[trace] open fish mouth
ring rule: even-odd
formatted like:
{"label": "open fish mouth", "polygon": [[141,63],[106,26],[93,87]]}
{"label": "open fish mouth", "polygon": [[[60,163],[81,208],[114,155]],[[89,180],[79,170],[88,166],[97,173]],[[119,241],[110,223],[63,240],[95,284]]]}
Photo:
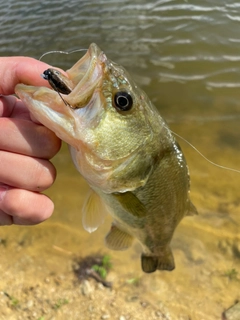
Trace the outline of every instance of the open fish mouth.
{"label": "open fish mouth", "polygon": [[65,104],[73,109],[82,108],[88,104],[92,97],[95,91],[100,85],[104,71],[107,58],[103,52],[97,45],[93,43],[89,47],[85,55],[74,65],[70,69],[66,71],[67,76],[63,75],[60,71],[51,68],[44,71],[42,77],[48,81],[52,88],[42,87],[33,87],[22,84],[17,85],[15,89],[16,92],[22,99],[23,95],[27,95],[36,101],[38,101],[48,105],[48,101],[54,100],[56,105],[61,105],[65,102]]}
{"label": "open fish mouth", "polygon": [[64,99],[73,109],[85,107],[91,99],[95,90],[97,89],[100,83],[104,70],[105,63],[107,59],[105,55],[96,44],[91,44],[86,54],[70,69],[66,71],[69,81],[69,86],[72,90],[70,93],[64,96]]}
{"label": "open fish mouth", "polygon": [[[72,145],[75,144],[72,140],[72,136],[76,138],[77,132],[85,127],[89,124],[86,120],[87,115],[89,119],[98,114],[101,103],[99,102],[101,89],[101,85],[105,70],[106,70],[107,58],[101,49],[95,44],[91,44],[88,50],[84,56],[68,70],[66,71],[66,75],[59,73],[55,87],[39,87],[22,84],[18,84],[15,88],[16,94],[26,105],[33,116],[44,125],[52,130],[63,140]],[[61,91],[60,85],[66,85],[69,91]],[[43,77],[47,76],[44,71]],[[86,117],[82,118],[84,114]],[[56,69],[50,69],[56,71]]]}

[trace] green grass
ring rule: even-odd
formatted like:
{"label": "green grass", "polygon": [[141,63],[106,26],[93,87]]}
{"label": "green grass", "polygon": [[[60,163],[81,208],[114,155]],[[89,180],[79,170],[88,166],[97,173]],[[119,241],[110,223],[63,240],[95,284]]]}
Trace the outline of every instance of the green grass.
{"label": "green grass", "polygon": [[64,305],[68,304],[70,302],[66,299],[60,299],[54,304],[53,308],[56,310],[60,308]]}
{"label": "green grass", "polygon": [[107,274],[108,272],[112,267],[111,259],[109,255],[104,255],[100,263],[92,266],[92,269],[98,273],[102,279],[106,279]]}
{"label": "green grass", "polygon": [[126,281],[127,283],[132,285],[137,286],[140,284],[140,277],[136,277],[129,279]]}
{"label": "green grass", "polygon": [[229,280],[237,280],[238,272],[235,268],[234,268],[227,270],[223,275],[229,278]]}
{"label": "green grass", "polygon": [[11,302],[11,306],[13,307],[17,307],[19,304],[19,300],[16,298],[10,295],[6,292],[4,292],[5,296],[7,296]]}

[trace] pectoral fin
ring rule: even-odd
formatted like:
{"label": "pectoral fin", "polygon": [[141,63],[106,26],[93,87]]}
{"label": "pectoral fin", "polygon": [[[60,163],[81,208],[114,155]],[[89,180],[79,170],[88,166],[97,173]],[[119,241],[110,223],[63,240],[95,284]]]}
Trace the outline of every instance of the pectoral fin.
{"label": "pectoral fin", "polygon": [[132,244],[133,240],[133,237],[127,233],[121,230],[117,227],[113,225],[112,225],[111,229],[107,235],[105,239],[105,243],[108,248],[114,250],[125,250],[129,248]]}
{"label": "pectoral fin", "polygon": [[118,193],[112,194],[114,197],[120,204],[123,208],[125,210],[131,214],[139,218],[145,217],[147,215],[147,211],[145,206],[144,205],[131,191],[123,193]]}
{"label": "pectoral fin", "polygon": [[84,229],[90,233],[94,232],[104,221],[105,217],[107,213],[107,210],[102,202],[102,201],[99,195],[95,192],[91,190],[91,191],[83,207],[82,212],[83,213],[82,220],[83,225]]}

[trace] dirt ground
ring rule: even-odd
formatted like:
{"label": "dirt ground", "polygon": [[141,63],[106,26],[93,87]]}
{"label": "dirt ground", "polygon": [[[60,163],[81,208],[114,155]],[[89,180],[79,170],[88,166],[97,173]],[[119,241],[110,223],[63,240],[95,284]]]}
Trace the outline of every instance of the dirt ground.
{"label": "dirt ground", "polygon": [[[152,274],[143,274],[140,264],[141,247],[135,242],[130,250],[122,252],[116,252],[106,249],[104,245],[104,237],[108,232],[111,221],[110,217],[95,233],[89,234],[82,228],[81,215],[81,208],[88,191],[87,185],[74,169],[65,146],[61,152],[54,160],[58,170],[58,177],[53,187],[49,189],[48,194],[55,202],[55,211],[52,218],[38,226],[25,227],[19,226],[1,227],[0,234],[0,320],[26,320],[30,319],[43,320],[100,320],[104,319],[123,320],[159,320],[239,320],[240,316],[222,318],[223,312],[232,307],[240,298],[240,252],[239,217],[240,207],[239,188],[240,178],[234,173],[219,170],[203,161],[196,164],[196,156],[188,151],[188,160],[190,164],[192,181],[192,199],[199,212],[198,216],[184,218],[177,229],[171,244],[177,268],[171,272],[156,272]],[[75,273],[76,259],[96,254],[109,255],[113,266],[105,279],[112,283],[112,288],[107,288],[92,278],[80,282]],[[237,157],[233,158],[231,149],[222,154],[223,163],[232,158],[237,163]]]}
{"label": "dirt ground", "polygon": [[[123,276],[119,276],[114,270],[110,271],[106,279],[112,283],[112,288],[107,288],[101,283],[91,278],[80,281],[74,272],[77,262],[72,253],[55,246],[47,250],[48,254],[48,258],[46,260],[46,253],[41,257],[40,249],[33,251],[31,247],[31,240],[20,240],[21,235],[17,242],[11,239],[7,240],[1,239],[0,245],[1,255],[0,274],[1,274],[0,297],[0,320],[17,320],[36,319],[40,320],[69,319],[115,319],[119,320],[140,319],[172,319],[164,309],[163,304],[151,301],[151,298],[144,297],[145,286],[140,277],[130,278],[131,274]],[[185,320],[188,317],[180,317],[179,319]],[[15,253],[13,258],[12,254],[13,250]]]}
{"label": "dirt ground", "polygon": [[[0,286],[0,320],[25,320],[29,319],[46,320],[84,319],[95,320],[101,319],[132,320],[160,319],[169,320],[213,320],[221,319],[223,312],[240,299],[240,279],[238,258],[234,258],[240,251],[239,240],[218,241],[219,253],[212,255],[207,252],[212,249],[207,242],[203,244],[198,240],[191,240],[191,244],[188,243],[190,236],[188,232],[188,224],[182,226],[173,243],[174,251],[177,267],[173,272],[157,272],[153,274],[143,274],[140,269],[140,248],[136,243],[132,249],[124,253],[112,253],[107,251],[111,256],[112,267],[107,276],[107,281],[112,283],[112,288],[105,287],[102,283],[90,278],[80,281],[75,272],[79,256],[72,245],[73,252],[68,250],[67,240],[70,236],[68,228],[49,223],[45,226],[4,228],[0,244],[1,259],[0,268],[1,279]],[[59,241],[60,247],[54,244],[46,246],[45,241],[47,236],[51,237],[53,233]],[[84,241],[89,253],[94,254],[96,246],[91,250],[88,242],[97,240],[94,238]],[[105,249],[100,249],[100,242],[98,252],[105,254]],[[220,252],[224,252],[225,260]],[[199,237],[198,231],[194,236]],[[235,320],[239,318],[228,318]]]}

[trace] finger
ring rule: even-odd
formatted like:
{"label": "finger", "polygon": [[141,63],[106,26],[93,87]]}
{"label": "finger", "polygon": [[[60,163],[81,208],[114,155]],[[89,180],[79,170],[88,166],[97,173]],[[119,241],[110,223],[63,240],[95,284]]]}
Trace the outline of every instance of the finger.
{"label": "finger", "polygon": [[[36,60],[32,58],[26,57],[2,57],[0,60],[1,69],[0,72],[0,77],[1,81],[0,86],[0,94],[7,95],[13,94],[16,84],[20,83],[29,84],[35,86],[49,86],[48,81],[44,80],[41,76],[45,70],[49,68],[49,65],[41,61]],[[62,73],[65,74],[65,72],[61,70]]]}
{"label": "finger", "polygon": [[0,94],[0,117],[4,117],[19,118],[34,121],[32,122],[40,124],[40,122],[34,118],[34,116],[30,114],[29,110],[27,108],[22,102],[22,101],[18,99],[14,96],[1,96]]}
{"label": "finger", "polygon": [[0,118],[0,126],[1,130],[0,139],[0,150],[4,150],[7,151],[35,157],[37,158],[48,159],[52,158],[59,150],[61,145],[61,141],[57,138],[55,134],[47,128],[41,125],[36,124],[31,121],[20,119]]}
{"label": "finger", "polygon": [[54,210],[54,205],[52,201],[46,196],[42,194],[20,189],[15,189],[11,188],[4,191],[4,195],[0,193],[0,225],[9,225],[13,223],[21,225],[30,225],[37,224],[49,218],[52,214]]}
{"label": "finger", "polygon": [[19,118],[30,119],[29,111],[28,110],[24,104],[18,99],[14,96],[0,96],[0,117],[17,117]]}
{"label": "finger", "polygon": [[5,211],[0,210],[0,226],[12,225],[13,223],[13,221],[12,216],[9,215],[4,212]]}
{"label": "finger", "polygon": [[43,62],[27,57],[1,57],[0,60],[1,67],[0,76],[1,80],[0,87],[0,93],[4,95],[9,95],[14,93],[14,89],[17,83],[21,83],[34,85],[39,86],[47,86],[47,81],[42,78],[41,75],[43,71],[50,67],[49,65]]}
{"label": "finger", "polygon": [[30,157],[23,155],[13,153],[4,151],[0,151],[0,158],[1,168],[4,168],[4,170],[0,170],[0,181],[5,184],[18,188],[39,192],[44,190],[48,188],[52,185],[54,181],[56,176],[56,172],[55,168],[52,163],[47,160]]}

